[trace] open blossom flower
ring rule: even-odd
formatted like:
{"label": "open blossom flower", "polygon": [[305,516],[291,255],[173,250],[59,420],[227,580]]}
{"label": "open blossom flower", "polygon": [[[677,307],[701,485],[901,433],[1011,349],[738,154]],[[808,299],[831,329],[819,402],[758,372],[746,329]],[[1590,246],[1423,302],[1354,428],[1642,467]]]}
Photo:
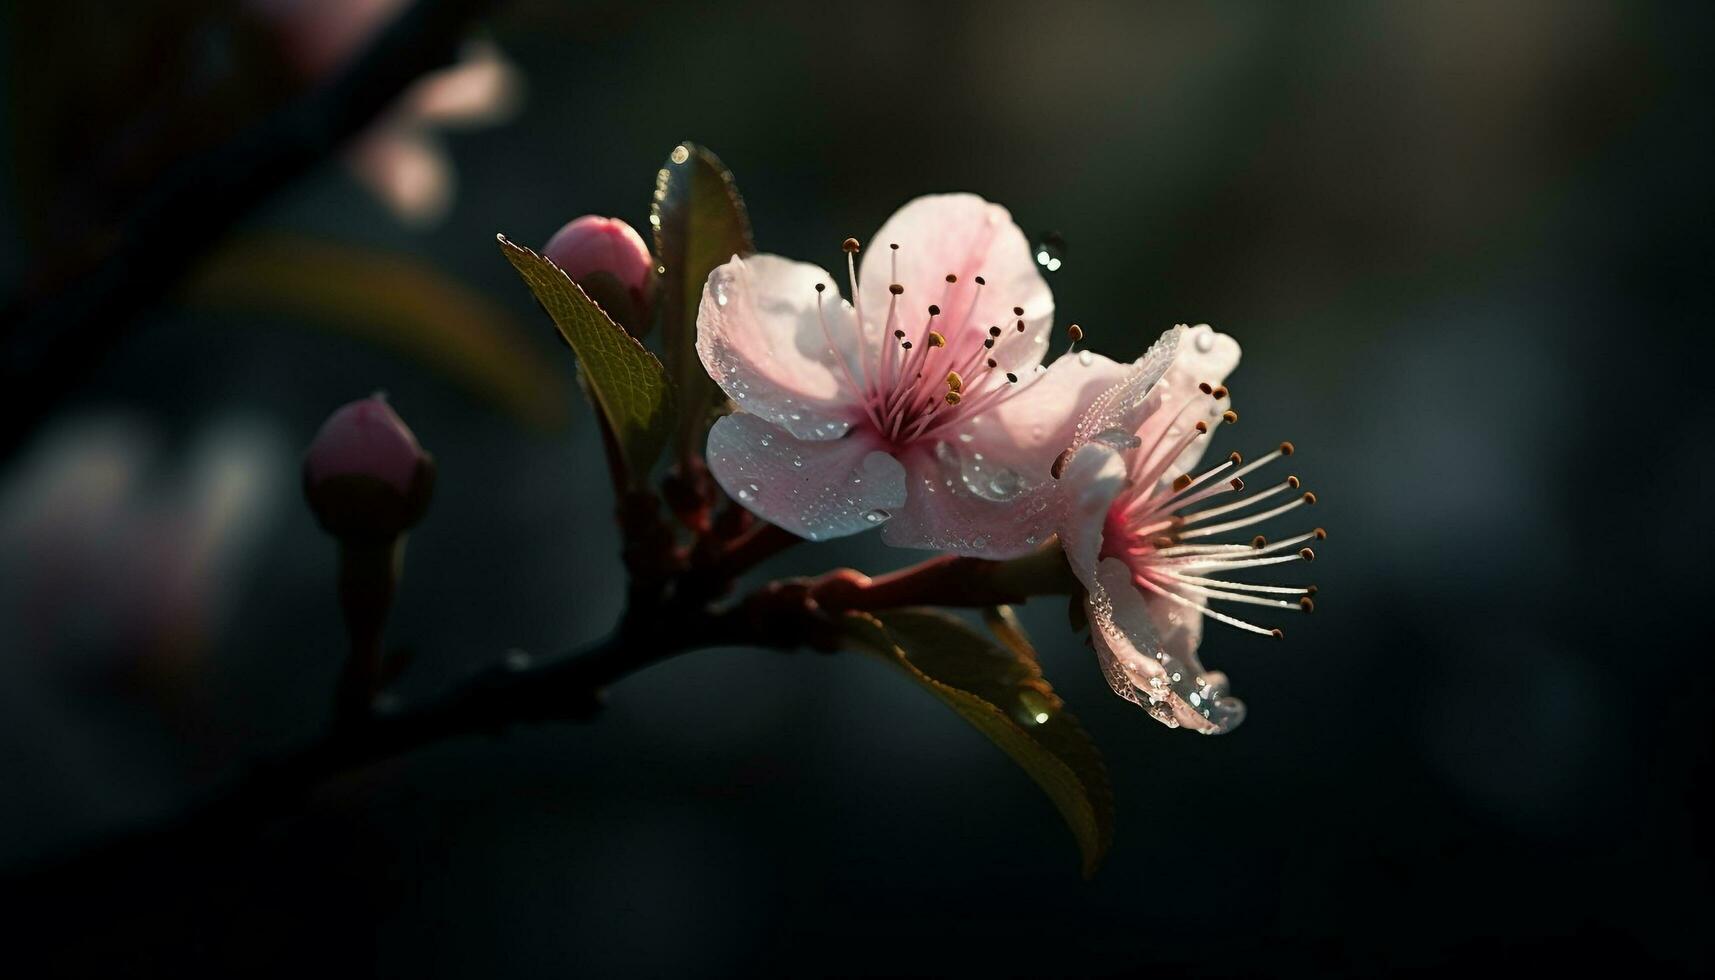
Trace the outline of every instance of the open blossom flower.
{"label": "open blossom flower", "polygon": [[1024,237],[1005,209],[968,193],[919,197],[891,216],[862,257],[860,278],[855,238],[845,241],[852,300],[844,302],[832,278],[819,267],[769,255],[735,258],[712,272],[698,315],[698,351],[710,375],[738,404],[739,413],[719,419],[708,437],[709,467],[726,491],[760,516],[812,541],[852,534],[880,524],[887,544],[993,557],[1021,554],[1050,536],[1048,510],[1056,496],[1047,472],[1089,398],[1123,379],[1121,367],[1081,354],[1042,367],[1054,305]]}
{"label": "open blossom flower", "polygon": [[1196,655],[1205,617],[1264,637],[1281,637],[1282,631],[1212,607],[1213,603],[1309,612],[1315,588],[1264,585],[1232,580],[1236,571],[1315,558],[1308,543],[1326,536],[1320,528],[1271,541],[1259,535],[1245,541],[1242,530],[1316,501],[1294,475],[1245,495],[1246,476],[1294,452],[1290,442],[1247,464],[1237,451],[1199,473],[1195,471],[1216,426],[1236,421],[1223,380],[1240,358],[1237,342],[1204,326],[1170,330],[1132,369],[1127,380],[1096,400],[1076,428],[1070,447],[1055,463],[1065,493],[1059,531],[1070,565],[1087,590],[1086,606],[1094,645],[1113,690],[1169,725],[1214,734],[1232,730],[1244,717],[1244,704],[1228,694],[1225,674],[1204,669]]}

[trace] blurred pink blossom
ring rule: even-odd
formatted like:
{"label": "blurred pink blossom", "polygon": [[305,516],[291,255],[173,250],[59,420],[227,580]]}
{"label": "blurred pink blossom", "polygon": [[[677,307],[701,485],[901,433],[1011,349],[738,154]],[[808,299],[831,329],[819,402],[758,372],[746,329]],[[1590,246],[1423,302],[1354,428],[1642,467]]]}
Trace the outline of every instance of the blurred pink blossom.
{"label": "blurred pink blossom", "polygon": [[198,436],[183,463],[172,464],[153,447],[147,430],[128,418],[105,416],[63,423],[42,435],[35,446],[0,478],[0,624],[16,648],[71,667],[82,657],[84,668],[99,671],[123,665],[158,666],[196,654],[220,628],[265,527],[277,516],[289,467],[287,448],[277,433],[244,421],[213,423]]}
{"label": "blurred pink blossom", "polygon": [[[438,141],[438,130],[487,126],[512,118],[522,100],[522,76],[492,42],[469,41],[458,63],[422,77],[402,94],[396,104],[354,141],[345,154],[351,171],[404,223],[421,227],[437,222],[451,205],[455,183],[451,163]],[[309,83],[320,82],[349,63],[384,27],[411,5],[409,0],[246,0],[252,9],[275,27],[287,62]]]}

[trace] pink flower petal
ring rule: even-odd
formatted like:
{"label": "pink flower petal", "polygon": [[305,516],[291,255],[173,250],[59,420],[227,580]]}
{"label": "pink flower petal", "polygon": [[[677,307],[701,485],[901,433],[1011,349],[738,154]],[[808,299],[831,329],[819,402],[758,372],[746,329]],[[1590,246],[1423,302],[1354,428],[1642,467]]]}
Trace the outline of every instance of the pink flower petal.
{"label": "pink flower petal", "polygon": [[905,470],[861,431],[841,440],[803,440],[754,415],[736,414],[720,418],[709,433],[707,454],[711,471],[726,492],[758,516],[809,540],[816,541],[854,534],[881,525],[906,503]]}
{"label": "pink flower petal", "polygon": [[[893,282],[905,287],[899,305],[908,332],[920,328],[928,304],[939,305],[938,330],[947,337],[951,359],[960,362],[982,344],[991,325],[1004,330],[992,354],[1001,370],[1024,374],[1043,360],[1054,311],[1052,294],[1031,256],[1029,244],[1007,210],[973,194],[924,195],[899,209],[865,246],[861,269],[861,305],[873,338],[885,320]],[[1022,335],[1014,330],[1019,318],[1026,324]],[[1015,307],[1025,310],[1022,319],[1012,313]],[[975,280],[980,275],[986,282],[979,290]],[[948,273],[956,277],[954,284],[946,281]]]}
{"label": "pink flower petal", "polygon": [[1204,670],[1192,651],[1171,651],[1159,632],[1140,591],[1132,583],[1132,571],[1117,558],[1103,559],[1097,570],[1098,588],[1090,592],[1086,602],[1094,643],[1105,674],[1116,694],[1146,708],[1153,717],[1172,727],[1186,727],[1209,735],[1230,731],[1244,720],[1244,704],[1226,692],[1226,675]]}
{"label": "pink flower petal", "polygon": [[1058,516],[1057,529],[1071,569],[1090,593],[1100,589],[1097,571],[1107,515],[1117,496],[1125,488],[1127,477],[1127,460],[1116,448],[1095,441],[1078,450],[1062,473],[1059,485],[1063,500]]}
{"label": "pink flower petal", "polygon": [[1135,368],[1093,355],[1062,357],[1014,397],[972,419],[954,438],[904,456],[913,493],[905,511],[883,533],[890,545],[941,550],[990,558],[1004,558],[1026,553],[1044,542],[1061,520],[1053,497],[1060,492],[1051,473],[1056,458],[1069,442],[1079,415],[1092,398],[1125,379]]}
{"label": "pink flower petal", "polygon": [[1048,541],[1054,530],[1059,493],[1046,482],[1035,485],[983,485],[994,477],[986,471],[975,470],[945,443],[934,448],[915,446],[901,459],[907,475],[908,500],[883,531],[883,541],[891,546],[942,551],[962,555],[998,559],[1019,556]]}
{"label": "pink flower petal", "polygon": [[[709,375],[736,401],[740,410],[762,417],[803,439],[834,439],[844,434],[861,412],[845,371],[857,369],[856,357],[848,357],[845,369],[829,344],[829,336],[846,351],[855,341],[855,319],[829,275],[818,267],[768,254],[735,258],[713,271],[706,283],[698,315],[697,351]],[[826,288],[821,295],[814,290],[818,282]]]}
{"label": "pink flower petal", "polygon": [[[1176,434],[1167,431],[1176,424],[1182,427],[1201,420],[1213,423],[1230,405],[1230,397],[1211,401],[1203,397],[1199,384],[1221,385],[1236,366],[1240,357],[1239,345],[1232,337],[1215,331],[1207,325],[1178,328],[1180,335],[1175,356],[1140,407],[1141,416],[1128,428],[1136,433],[1143,447],[1153,447]],[[1211,440],[1199,437],[1163,472],[1162,479],[1167,480],[1196,468]],[[1180,411],[1187,403],[1201,399],[1204,406],[1199,414],[1180,416]]]}
{"label": "pink flower petal", "polygon": [[401,223],[417,227],[426,227],[440,220],[451,206],[455,188],[455,179],[450,160],[435,140],[427,134],[398,125],[382,124],[365,131],[348,152],[347,159],[352,171],[389,209]]}
{"label": "pink flower petal", "polygon": [[1072,444],[1074,432],[1086,409],[1096,398],[1135,375],[1136,365],[1119,363],[1089,352],[1062,356],[1034,377],[1026,380],[1027,386],[1013,397],[971,419],[959,432],[953,445],[966,455],[979,454],[994,468],[1006,468],[1020,475],[1027,484],[1048,483],[1055,459]]}
{"label": "pink flower petal", "polygon": [[1158,381],[1169,369],[1178,356],[1184,327],[1176,327],[1163,333],[1144,355],[1130,365],[1121,382],[1096,396],[1084,410],[1066,447],[1075,451],[1092,439],[1104,433],[1133,433],[1151,416],[1158,404],[1153,398]]}
{"label": "pink flower petal", "polygon": [[459,61],[448,67],[425,75],[406,91],[397,110],[412,122],[443,127],[472,127],[502,122],[516,115],[522,101],[523,83],[521,74],[494,43],[480,40],[467,43]]}

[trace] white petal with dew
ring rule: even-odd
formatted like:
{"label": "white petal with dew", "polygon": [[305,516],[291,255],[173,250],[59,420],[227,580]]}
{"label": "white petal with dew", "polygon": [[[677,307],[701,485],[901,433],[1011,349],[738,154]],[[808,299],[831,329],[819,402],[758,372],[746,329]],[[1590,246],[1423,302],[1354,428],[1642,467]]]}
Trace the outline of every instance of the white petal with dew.
{"label": "white petal with dew", "polygon": [[905,471],[898,461],[880,450],[860,433],[838,440],[803,440],[756,416],[740,414],[720,418],[708,434],[708,460],[711,471],[727,494],[763,519],[814,542],[853,534],[884,524],[906,502]]}

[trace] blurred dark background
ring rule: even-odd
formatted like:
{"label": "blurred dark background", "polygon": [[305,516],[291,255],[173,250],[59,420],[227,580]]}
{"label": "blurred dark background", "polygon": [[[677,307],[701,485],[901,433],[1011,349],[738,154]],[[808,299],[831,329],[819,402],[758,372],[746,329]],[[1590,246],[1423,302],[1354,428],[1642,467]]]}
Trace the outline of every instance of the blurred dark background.
{"label": "blurred dark background", "polygon": [[[1711,730],[1706,581],[1710,421],[1694,339],[1711,321],[1711,6],[1587,2],[1258,4],[935,3],[646,5],[517,0],[473,20],[457,85],[411,94],[321,162],[232,194],[281,158],[254,146],[186,186],[167,177],[333,77],[402,6],[359,3],[317,22],[290,2],[147,4],[25,0],[0,14],[7,65],[0,272],[32,329],[71,329],[65,384],[30,386],[0,475],[0,953],[33,972],[548,976],[797,973],[1321,974],[1577,967],[1694,974],[1712,967]],[[1024,606],[1050,678],[1107,753],[1120,813],[1108,864],[1087,884],[1057,814],[1024,774],[943,705],[865,658],[737,650],[684,656],[621,683],[595,721],[442,744],[344,780],[243,848],[178,844],[110,865],[55,867],[118,833],[154,822],[324,726],[343,641],[333,593],[334,551],[297,498],[297,455],[333,406],[382,388],[441,464],[437,498],[412,544],[390,636],[418,654],[398,696],[430,693],[514,647],[547,653],[604,635],[624,598],[597,439],[566,354],[493,243],[496,231],[532,245],[586,211],[645,224],[655,169],[683,138],[711,146],[737,174],[762,249],[829,264],[912,195],[960,188],[1006,204],[1026,231],[1064,235],[1057,320],[1086,324],[1096,350],[1129,357],[1171,323],[1208,321],[1240,338],[1246,357],[1232,381],[1243,420],[1219,445],[1251,452],[1289,437],[1331,536],[1314,568],[1320,611],[1273,645],[1213,627],[1203,650],[1251,707],[1244,727],[1220,739],[1168,731],[1111,694],[1055,601]],[[864,538],[788,552],[763,575],[896,567],[914,558]],[[171,244],[94,275],[91,264],[149,208]]]}

